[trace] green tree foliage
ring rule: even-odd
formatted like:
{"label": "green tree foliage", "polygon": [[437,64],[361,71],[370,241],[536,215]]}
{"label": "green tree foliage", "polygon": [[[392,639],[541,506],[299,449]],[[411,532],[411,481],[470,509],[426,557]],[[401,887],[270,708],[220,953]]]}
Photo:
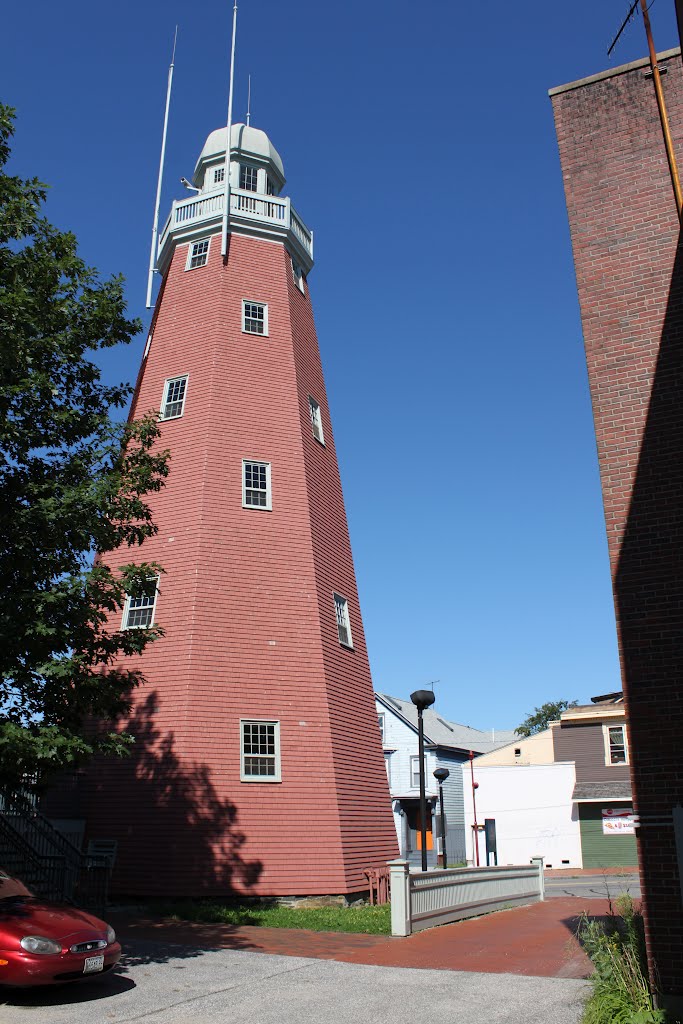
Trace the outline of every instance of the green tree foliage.
{"label": "green tree foliage", "polygon": [[126,594],[140,588],[161,570],[155,564],[124,564],[115,573],[95,559],[97,553],[136,546],[156,531],[144,496],[159,490],[167,473],[167,454],[154,447],[159,433],[154,415],[127,424],[122,413],[133,389],[125,384],[106,385],[90,355],[129,341],[141,329],[138,321],[126,319],[121,278],[104,282],[78,257],[75,236],[57,230],[40,214],[47,190],[37,179],[23,180],[5,173],[15,111],[0,104],[0,592],[0,782],[13,784],[30,774],[43,781],[52,773],[77,764],[98,751],[124,753],[131,739],[111,727],[83,724],[113,720],[127,710],[131,689],[140,682],[139,672],[118,659],[141,652],[161,631],[157,628],[111,631],[106,628],[108,614],[121,612]]}
{"label": "green tree foliage", "polygon": [[516,734],[522,737],[528,737],[540,732],[547,728],[550,722],[559,719],[561,712],[569,708],[577,706],[577,701],[560,700],[553,702],[548,702],[536,708],[515,730]]}

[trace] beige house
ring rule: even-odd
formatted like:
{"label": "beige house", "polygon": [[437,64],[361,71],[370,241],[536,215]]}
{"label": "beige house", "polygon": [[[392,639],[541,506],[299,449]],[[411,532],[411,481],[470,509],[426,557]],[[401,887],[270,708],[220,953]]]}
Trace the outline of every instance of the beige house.
{"label": "beige house", "polygon": [[552,764],[555,760],[554,756],[552,727],[527,738],[518,737],[512,742],[491,752],[480,755],[476,759],[477,766],[537,765],[546,764]]}

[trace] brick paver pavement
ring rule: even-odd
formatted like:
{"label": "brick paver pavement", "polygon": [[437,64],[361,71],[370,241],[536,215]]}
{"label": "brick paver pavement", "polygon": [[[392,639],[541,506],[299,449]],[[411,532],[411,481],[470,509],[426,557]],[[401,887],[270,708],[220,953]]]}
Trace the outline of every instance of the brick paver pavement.
{"label": "brick paver pavement", "polygon": [[576,939],[575,932],[580,915],[584,911],[591,916],[604,916],[608,909],[607,899],[590,900],[568,897],[504,911],[427,930],[406,938],[359,934],[316,932],[306,930],[190,923],[115,913],[108,915],[124,943],[127,937],[155,940],[190,947],[198,951],[212,949],[238,949],[292,956],[331,960],[360,964],[566,978],[586,978],[591,972],[591,964]]}

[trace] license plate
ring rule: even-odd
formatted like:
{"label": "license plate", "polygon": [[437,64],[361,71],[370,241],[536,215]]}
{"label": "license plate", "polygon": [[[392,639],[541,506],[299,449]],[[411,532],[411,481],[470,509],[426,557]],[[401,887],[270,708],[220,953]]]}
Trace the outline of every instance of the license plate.
{"label": "license plate", "polygon": [[97,956],[87,957],[84,962],[83,973],[92,973],[102,971],[104,964],[104,955],[99,955]]}

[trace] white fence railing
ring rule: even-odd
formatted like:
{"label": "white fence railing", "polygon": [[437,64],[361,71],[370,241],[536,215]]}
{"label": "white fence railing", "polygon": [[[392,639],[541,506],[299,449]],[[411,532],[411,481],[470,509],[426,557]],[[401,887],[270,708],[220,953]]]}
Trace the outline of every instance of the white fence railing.
{"label": "white fence railing", "polygon": [[543,863],[541,858],[529,865],[498,867],[464,868],[410,873],[408,861],[400,860],[389,862],[390,874],[392,934],[404,936],[425,928],[511,906],[533,903],[544,899]]}
{"label": "white fence railing", "polygon": [[[242,220],[264,223],[285,231],[291,231],[306,252],[312,256],[313,252],[313,240],[312,233],[295,212],[288,197],[265,196],[246,190],[232,189],[230,193],[230,211],[232,216]],[[181,226],[199,225],[204,221],[213,220],[222,215],[224,204],[224,192],[217,191],[205,196],[194,196],[188,199],[174,202],[170,215],[161,233],[159,251],[163,250],[168,234],[175,228]]]}

